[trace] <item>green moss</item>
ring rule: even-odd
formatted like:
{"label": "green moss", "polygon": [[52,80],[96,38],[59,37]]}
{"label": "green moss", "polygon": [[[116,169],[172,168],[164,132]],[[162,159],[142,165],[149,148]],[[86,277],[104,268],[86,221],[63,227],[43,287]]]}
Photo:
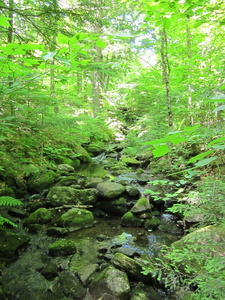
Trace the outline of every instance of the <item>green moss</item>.
{"label": "green moss", "polygon": [[76,244],[75,242],[70,240],[64,239],[60,239],[49,245],[48,250],[50,255],[55,256],[75,254],[77,249]]}
{"label": "green moss", "polygon": [[131,227],[138,227],[142,226],[143,222],[144,221],[140,219],[136,217],[135,217],[131,211],[130,211],[126,213],[122,216],[121,220],[121,224],[122,226]]}
{"label": "green moss", "polygon": [[157,218],[153,216],[151,219],[149,219],[145,220],[144,227],[147,229],[154,229],[160,224],[160,220]]}
{"label": "green moss", "polygon": [[48,209],[44,208],[39,208],[34,212],[27,218],[25,219],[24,224],[26,226],[30,225],[31,224],[45,224],[50,222],[52,215],[52,214]]}
{"label": "green moss", "polygon": [[73,208],[61,216],[58,221],[58,226],[64,227],[69,229],[67,230],[71,231],[78,230],[82,228],[87,228],[93,226],[94,220],[93,213],[85,209]]}

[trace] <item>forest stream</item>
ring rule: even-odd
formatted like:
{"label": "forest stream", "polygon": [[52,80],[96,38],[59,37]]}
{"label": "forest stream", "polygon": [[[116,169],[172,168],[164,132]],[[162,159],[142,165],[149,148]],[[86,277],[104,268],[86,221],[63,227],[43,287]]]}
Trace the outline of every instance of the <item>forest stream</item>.
{"label": "forest stream", "polygon": [[[141,174],[137,174],[135,169],[114,177],[113,182],[134,188],[137,192],[133,194],[127,194],[122,198],[123,193],[117,197],[113,197],[114,200],[126,201],[126,205],[119,206],[122,210],[112,210],[111,214],[109,209],[103,210],[101,206],[87,205],[87,210],[91,211],[94,217],[93,224],[74,230],[63,231],[63,226],[59,230],[59,223],[56,227],[56,222],[38,224],[30,223],[25,220],[26,225],[24,227],[24,219],[20,220],[19,225],[15,232],[29,237],[29,243],[25,246],[19,248],[17,257],[5,265],[2,271],[1,279],[3,292],[0,299],[13,300],[23,300],[84,299],[88,300],[107,299],[130,299],[134,300],[153,299],[174,299],[160,284],[154,284],[154,280],[147,275],[142,275],[140,267],[145,263],[150,263],[152,258],[157,257],[159,250],[164,245],[168,246],[181,237],[182,231],[177,225],[176,220],[172,215],[164,212],[162,208],[158,209],[152,208],[160,225],[150,228],[145,227],[139,224],[130,226],[126,223],[121,222],[122,215],[131,209],[140,197],[142,197],[149,178],[152,178],[150,171],[146,170]],[[76,175],[84,181],[92,179],[99,179],[108,180],[111,175],[106,166],[108,162],[106,156],[102,155],[95,158],[92,163],[81,168]],[[53,249],[49,246],[60,240],[69,241],[71,245]],[[46,207],[55,214],[61,214],[60,210],[65,211],[62,204],[59,208],[55,207]],[[143,210],[141,218],[148,218],[149,210]],[[46,192],[39,195],[34,195],[33,198],[46,197]],[[76,243],[75,250],[71,250],[72,243]],[[111,275],[102,275],[109,269]],[[113,272],[120,272],[114,276]],[[104,200],[100,202],[105,205]],[[18,220],[18,215],[14,218]]]}

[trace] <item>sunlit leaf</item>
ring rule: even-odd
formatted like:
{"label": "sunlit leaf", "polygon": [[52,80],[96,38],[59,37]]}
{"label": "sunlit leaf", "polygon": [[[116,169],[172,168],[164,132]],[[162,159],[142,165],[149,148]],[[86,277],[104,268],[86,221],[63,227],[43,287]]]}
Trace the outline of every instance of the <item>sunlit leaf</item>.
{"label": "sunlit leaf", "polygon": [[155,158],[158,157],[160,157],[168,153],[169,151],[169,149],[167,145],[159,145],[161,146],[157,146],[152,152]]}
{"label": "sunlit leaf", "polygon": [[12,19],[7,17],[1,16],[0,17],[0,26],[6,27],[10,27],[10,23],[8,21]]}
{"label": "sunlit leaf", "polygon": [[101,40],[97,40],[96,42],[96,46],[100,48],[104,48],[103,49],[107,46],[107,43]]}
{"label": "sunlit leaf", "polygon": [[206,165],[207,165],[213,161],[217,159],[217,157],[210,157],[212,158],[208,158],[200,161],[195,164],[196,167],[202,167]]}
{"label": "sunlit leaf", "polygon": [[218,107],[213,110],[213,112],[215,112],[220,111],[225,109],[225,105],[222,105]]}
{"label": "sunlit leaf", "polygon": [[50,59],[56,55],[56,52],[50,52],[41,57],[46,61]]}
{"label": "sunlit leaf", "polygon": [[208,155],[212,154],[214,151],[210,150],[211,151],[207,151],[203,153],[197,155],[191,158],[188,162],[188,163],[192,163],[205,157]]}

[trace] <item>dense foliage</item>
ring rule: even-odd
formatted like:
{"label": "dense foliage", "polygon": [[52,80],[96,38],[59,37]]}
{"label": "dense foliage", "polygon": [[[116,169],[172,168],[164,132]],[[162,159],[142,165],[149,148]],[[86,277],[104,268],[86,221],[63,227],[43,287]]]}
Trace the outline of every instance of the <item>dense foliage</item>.
{"label": "dense foliage", "polygon": [[[202,216],[198,226],[202,227],[207,225],[224,226],[224,180],[223,176],[224,164],[224,114],[225,104],[224,59],[223,50],[224,46],[225,4],[221,1],[163,0],[159,1],[107,0],[62,1],[0,0],[0,78],[1,116],[0,133],[0,173],[1,195],[5,197],[13,196],[8,191],[4,181],[10,172],[17,172],[16,165],[31,164],[51,166],[58,163],[68,162],[68,158],[81,155],[73,149],[81,145],[89,149],[106,149],[110,142],[124,141],[124,154],[130,157],[147,157],[152,159],[150,165],[155,173],[162,172],[170,178],[179,180],[178,185],[162,196],[153,190],[148,191],[154,200],[179,200],[174,205],[170,205],[169,210],[186,220],[191,215],[198,213]],[[169,264],[164,261],[165,273],[171,287],[195,285],[196,299],[220,299],[222,289],[224,254],[219,258],[212,258],[205,266],[207,273],[198,274],[194,269],[186,271],[185,277],[177,265],[182,259],[187,260],[190,252],[185,249],[180,252],[166,252]],[[184,201],[184,197],[201,199],[197,202]],[[9,203],[2,202],[2,205],[14,204],[11,197]],[[204,259],[200,250],[198,260]],[[8,221],[2,217],[0,221],[3,223]],[[213,285],[214,295],[210,290]],[[200,183],[196,184],[196,178]]]}

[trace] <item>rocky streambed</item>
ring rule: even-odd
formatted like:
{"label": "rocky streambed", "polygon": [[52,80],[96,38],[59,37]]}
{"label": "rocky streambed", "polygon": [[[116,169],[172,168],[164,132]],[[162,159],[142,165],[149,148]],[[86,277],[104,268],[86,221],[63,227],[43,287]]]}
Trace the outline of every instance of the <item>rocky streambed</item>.
{"label": "rocky streambed", "polygon": [[8,232],[2,233],[1,238],[2,249],[0,255],[2,264],[1,279],[0,299],[38,300],[65,299],[141,299],[170,299],[170,297],[153,276],[154,270],[146,276],[142,272],[144,267],[153,267],[152,260],[157,254],[162,245],[169,245],[182,235],[182,231],[177,225],[173,216],[163,213],[162,207],[157,206],[143,192],[147,183],[151,178],[151,173],[147,171],[138,172],[134,170],[113,176],[109,169],[113,162],[105,161],[101,166],[97,161],[79,172],[69,165],[58,165],[58,176],[51,187],[41,193],[30,196],[29,199],[24,199],[22,208],[5,209],[4,215],[18,224],[18,228],[14,229],[13,235]]}

